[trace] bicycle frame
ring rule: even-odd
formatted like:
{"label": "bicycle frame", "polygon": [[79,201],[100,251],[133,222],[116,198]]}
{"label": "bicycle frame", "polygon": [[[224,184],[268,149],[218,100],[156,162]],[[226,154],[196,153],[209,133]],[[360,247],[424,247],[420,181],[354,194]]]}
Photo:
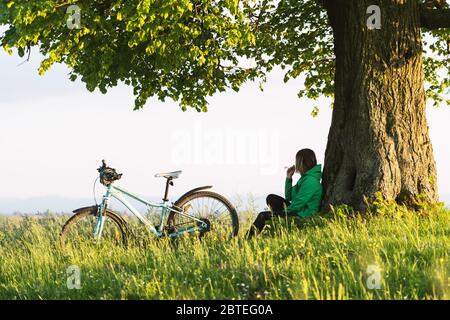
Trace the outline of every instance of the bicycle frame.
{"label": "bicycle frame", "polygon": [[[106,192],[102,199],[102,202],[99,208],[99,213],[94,233],[94,237],[96,240],[100,240],[104,223],[103,214],[108,205],[111,197],[117,199],[122,204],[145,225],[148,231],[156,237],[160,237],[163,235],[166,218],[169,212],[174,212],[177,214],[188,218],[199,223],[200,224],[194,227],[181,228],[175,232],[170,234],[170,237],[175,237],[187,233],[192,233],[196,231],[200,231],[208,226],[205,222],[191,215],[185,213],[185,212],[174,209],[167,199],[165,199],[160,203],[155,203],[144,199],[120,187],[110,184],[107,188]],[[143,215],[127,201],[126,196],[150,207],[161,209],[161,217],[159,227],[158,229]]]}

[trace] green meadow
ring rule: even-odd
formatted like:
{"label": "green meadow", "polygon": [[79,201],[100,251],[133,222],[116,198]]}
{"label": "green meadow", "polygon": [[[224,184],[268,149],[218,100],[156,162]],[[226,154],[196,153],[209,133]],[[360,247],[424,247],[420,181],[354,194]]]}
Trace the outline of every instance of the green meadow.
{"label": "green meadow", "polygon": [[[245,240],[243,235],[256,212],[249,208],[239,208],[241,230],[239,237],[227,242],[205,236],[200,240],[193,236],[180,239],[176,244],[168,240],[152,239],[132,221],[134,237],[127,248],[115,246],[99,246],[94,249],[81,249],[75,252],[61,252],[58,241],[59,233],[67,217],[59,215],[35,216],[0,216],[0,299],[450,299],[450,265],[449,261],[450,237],[450,212],[442,206],[429,207],[425,206],[415,211],[387,202],[380,202],[365,215],[351,214],[347,207],[339,207],[326,214],[319,214],[313,218],[301,221],[295,219],[273,221],[261,235],[251,240]],[[79,288],[71,287],[74,266],[79,272]]]}

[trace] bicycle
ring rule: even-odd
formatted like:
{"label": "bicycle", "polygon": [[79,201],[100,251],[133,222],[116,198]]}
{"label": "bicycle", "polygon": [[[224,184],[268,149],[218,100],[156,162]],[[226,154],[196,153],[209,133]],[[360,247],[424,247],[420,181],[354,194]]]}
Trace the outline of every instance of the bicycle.
{"label": "bicycle", "polygon": [[[144,225],[148,232],[157,238],[169,237],[176,238],[183,235],[196,233],[201,237],[213,232],[219,239],[230,239],[238,234],[239,224],[237,213],[232,204],[223,196],[214,192],[204,190],[212,188],[212,186],[204,186],[193,189],[187,192],[174,202],[170,203],[168,197],[170,186],[173,186],[173,180],[178,178],[183,171],[178,171],[156,174],[155,177],[161,177],[166,179],[164,196],[161,203],[155,203],[144,199],[114,184],[123,176],[113,168],[108,167],[103,159],[102,166],[98,168],[100,183],[106,188],[106,192],[103,196],[100,204],[73,210],[74,214],[64,225],[60,234],[60,242],[62,249],[66,249],[70,244],[73,248],[76,244],[81,244],[87,241],[94,244],[105,242],[127,246],[130,230],[127,221],[118,213],[109,209],[108,206],[111,198],[115,198],[129,210]],[[148,208],[153,208],[159,211],[160,223],[156,226],[127,201],[126,196],[143,204]]]}

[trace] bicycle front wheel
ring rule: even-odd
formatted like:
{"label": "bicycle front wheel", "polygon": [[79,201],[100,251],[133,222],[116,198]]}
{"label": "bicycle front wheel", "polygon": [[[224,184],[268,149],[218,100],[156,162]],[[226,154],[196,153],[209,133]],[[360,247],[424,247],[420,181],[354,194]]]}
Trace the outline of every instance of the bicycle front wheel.
{"label": "bicycle front wheel", "polygon": [[123,219],[119,215],[107,209],[103,216],[103,227],[100,239],[95,239],[94,234],[96,228],[98,216],[96,207],[90,207],[82,209],[70,218],[63,227],[60,236],[60,245],[63,250],[78,251],[82,251],[92,249],[100,246],[103,248],[121,245],[127,246],[127,239],[128,229]]}
{"label": "bicycle front wheel", "polygon": [[[201,232],[201,236],[206,235],[212,236],[222,240],[229,239],[237,235],[239,230],[239,222],[237,213],[233,205],[224,197],[219,194],[209,191],[200,191],[189,195],[180,199],[175,203],[175,207],[185,214],[203,221],[208,224],[208,231]],[[194,219],[173,212],[169,217],[177,230],[189,228],[199,224],[193,220]]]}

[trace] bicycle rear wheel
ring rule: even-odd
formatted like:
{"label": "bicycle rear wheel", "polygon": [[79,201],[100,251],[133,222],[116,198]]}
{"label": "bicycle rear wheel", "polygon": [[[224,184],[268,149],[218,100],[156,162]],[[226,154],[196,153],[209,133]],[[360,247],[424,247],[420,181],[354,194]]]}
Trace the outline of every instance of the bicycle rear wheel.
{"label": "bicycle rear wheel", "polygon": [[[200,236],[212,236],[222,240],[229,239],[237,235],[239,230],[239,222],[236,210],[230,202],[224,197],[219,194],[209,191],[199,191],[182,198],[177,201],[174,206],[184,213],[206,222],[209,226],[208,230],[200,233]],[[193,227],[199,224],[190,218],[177,213],[171,212],[168,223],[173,225],[176,229]]]}
{"label": "bicycle rear wheel", "polygon": [[115,213],[107,209],[103,216],[104,222],[100,241],[96,241],[94,238],[94,229],[95,231],[98,216],[96,207],[89,207],[80,210],[65,223],[60,234],[60,245],[63,250],[78,251],[82,251],[91,249],[95,247],[99,247],[103,248],[120,245],[127,246],[127,239],[128,229],[123,219]]}

